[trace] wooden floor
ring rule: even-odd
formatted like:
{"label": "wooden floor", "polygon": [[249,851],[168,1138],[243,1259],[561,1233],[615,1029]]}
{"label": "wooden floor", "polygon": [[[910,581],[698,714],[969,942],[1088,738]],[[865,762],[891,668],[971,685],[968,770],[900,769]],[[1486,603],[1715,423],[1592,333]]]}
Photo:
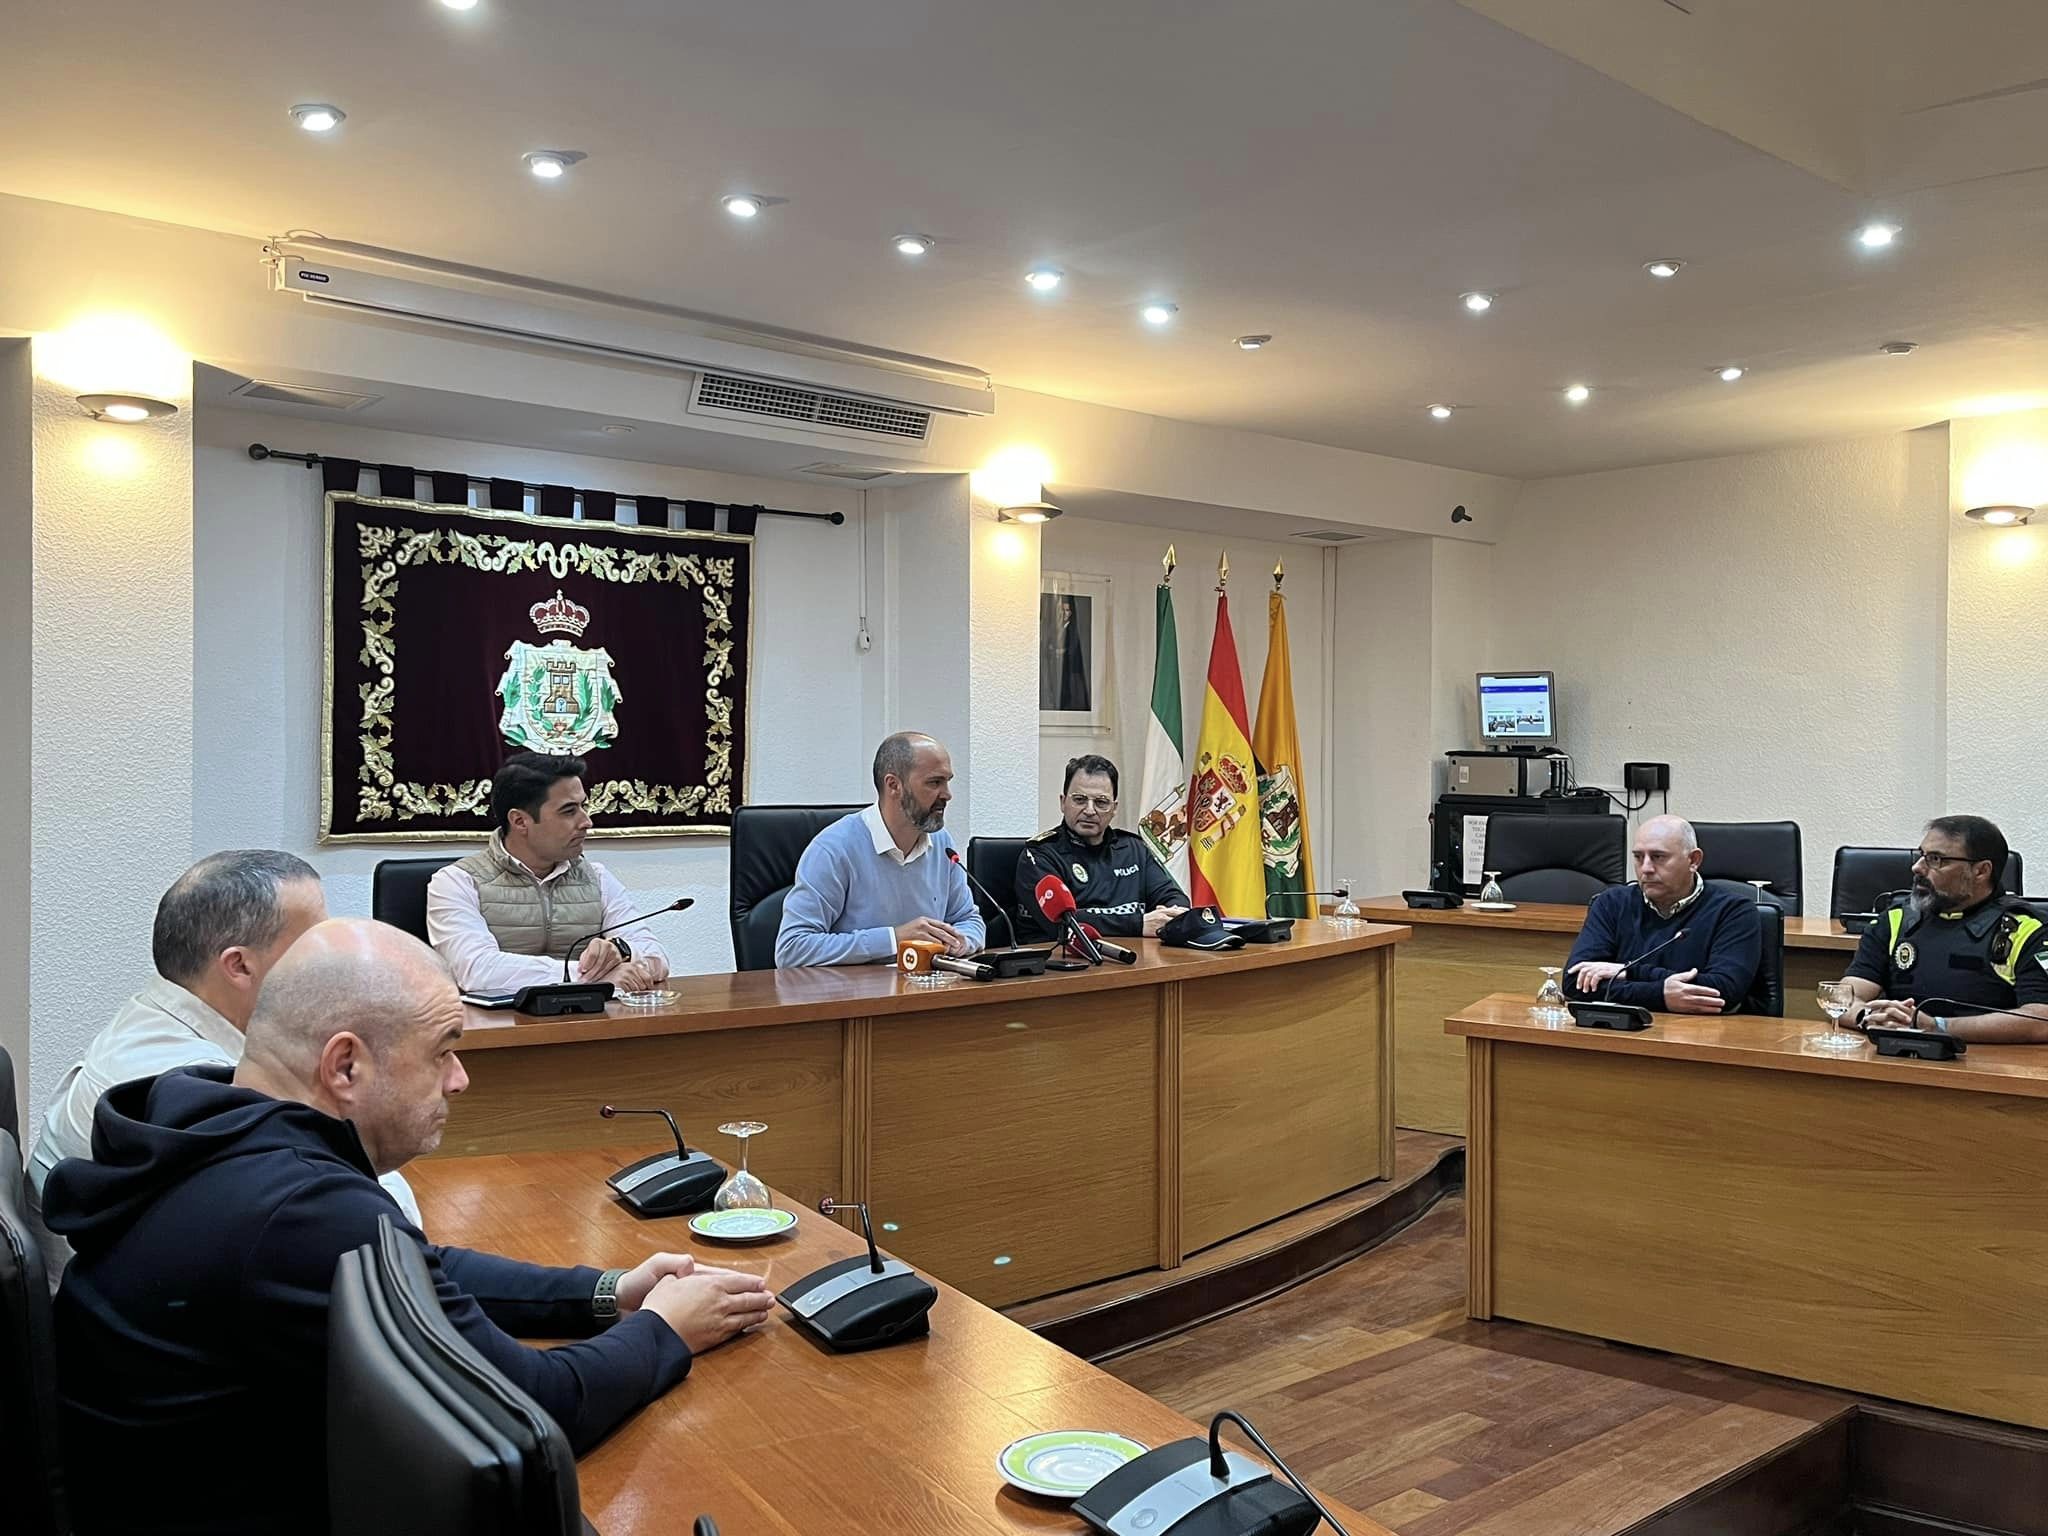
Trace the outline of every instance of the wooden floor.
{"label": "wooden floor", "polygon": [[1407,1536],[1608,1536],[1847,1410],[1853,1399],[1830,1391],[1510,1323],[1474,1323],[1465,1318],[1464,1200],[1452,1197],[1378,1249],[1272,1299],[1105,1364],[1109,1371],[1198,1420],[1226,1406],[1245,1414],[1300,1474]]}

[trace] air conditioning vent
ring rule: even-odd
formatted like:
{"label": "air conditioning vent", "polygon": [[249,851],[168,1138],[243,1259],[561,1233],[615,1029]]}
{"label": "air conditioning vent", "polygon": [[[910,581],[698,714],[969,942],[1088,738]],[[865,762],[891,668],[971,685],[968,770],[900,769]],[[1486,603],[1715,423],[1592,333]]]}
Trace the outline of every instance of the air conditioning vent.
{"label": "air conditioning vent", "polygon": [[796,473],[855,482],[870,482],[888,477],[898,471],[885,467],[830,462],[800,466]]}
{"label": "air conditioning vent", "polygon": [[748,421],[803,425],[818,430],[895,441],[925,441],[930,426],[931,412],[877,400],[802,388],[709,371],[698,374],[688,409],[693,413]]}
{"label": "air conditioning vent", "polygon": [[1371,537],[1367,532],[1324,528],[1298,532],[1288,535],[1293,539],[1330,545],[1336,545],[1367,540]]}
{"label": "air conditioning vent", "polygon": [[381,400],[381,396],[270,381],[249,380],[229,391],[232,396],[254,401],[336,411],[354,411]]}

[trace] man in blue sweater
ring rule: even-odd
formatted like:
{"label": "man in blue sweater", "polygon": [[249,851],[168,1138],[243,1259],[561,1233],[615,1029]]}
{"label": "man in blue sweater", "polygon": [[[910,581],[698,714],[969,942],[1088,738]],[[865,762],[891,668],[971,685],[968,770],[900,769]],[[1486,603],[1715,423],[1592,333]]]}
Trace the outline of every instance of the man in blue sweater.
{"label": "man in blue sweater", "polygon": [[[1663,815],[1646,821],[1636,832],[1632,856],[1637,883],[1609,889],[1594,898],[1567,964],[1568,995],[1581,999],[1596,998],[1673,1013],[1712,1014],[1740,1011],[1749,1001],[1760,970],[1761,931],[1752,896],[1708,885],[1698,873],[1702,855],[1692,826],[1681,818]],[[1642,963],[1623,966],[1644,955]]]}
{"label": "man in blue sweater", "polygon": [[799,859],[794,886],[786,899],[775,952],[779,968],[894,961],[902,944],[916,939],[942,944],[949,955],[966,956],[985,947],[985,927],[963,872],[948,856],[952,843],[943,829],[953,772],[947,749],[926,734],[907,732],[891,735],[879,747],[872,767],[877,803],[826,826]]}
{"label": "man in blue sweater", "polygon": [[[198,1066],[117,1085],[98,1103],[91,1159],[63,1159],[46,1180],[46,1217],[77,1249],[54,1304],[59,1394],[79,1533],[326,1531],[326,1335],[330,1287],[339,1256],[375,1239],[381,1215],[422,1246],[443,1310],[466,1340],[553,1416],[579,1454],[687,1373],[693,1357],[764,1320],[774,1299],[759,1278],[695,1265],[689,1255],[656,1254],[631,1269],[553,1268],[427,1243],[376,1179],[439,1144],[449,1098],[468,1082],[455,1052],[465,1013],[446,968],[418,939],[381,923],[339,920],[312,927],[270,972],[257,999],[239,1066]],[[548,1351],[519,1344],[514,1335],[582,1340]]]}

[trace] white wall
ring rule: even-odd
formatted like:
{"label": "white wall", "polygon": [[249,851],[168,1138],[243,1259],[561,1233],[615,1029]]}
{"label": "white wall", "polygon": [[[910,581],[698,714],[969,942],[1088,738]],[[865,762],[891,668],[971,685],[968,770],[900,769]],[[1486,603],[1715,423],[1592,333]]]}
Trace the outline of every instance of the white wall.
{"label": "white wall", "polygon": [[[1101,753],[1117,763],[1122,781],[1117,825],[1131,828],[1145,808],[1138,804],[1156,647],[1154,593],[1166,547],[1174,544],[1179,562],[1172,583],[1181,679],[1186,754],[1197,742],[1216,615],[1216,574],[1219,555],[1227,550],[1230,563],[1229,612],[1243,677],[1248,726],[1256,720],[1269,631],[1267,596],[1276,559],[1286,562],[1285,596],[1297,723],[1308,782],[1306,799],[1318,879],[1325,878],[1332,788],[1318,766],[1325,761],[1326,713],[1323,707],[1329,640],[1321,548],[1066,516],[1041,528],[1040,569],[1109,577],[1112,587],[1111,667],[1115,685],[1113,728],[1099,735],[1039,731],[1038,800],[1034,822],[1006,829],[1012,836],[1049,826],[1059,819],[1058,803],[1065,761],[1084,753]],[[1035,698],[1035,666],[1029,682]]]}
{"label": "white wall", "polygon": [[[1907,844],[1931,814],[1966,808],[1947,792],[1947,689],[1948,429],[1941,427],[1774,452],[1548,480],[1526,486],[1510,531],[1493,550],[1492,629],[1485,665],[1552,669],[1558,676],[1560,735],[1582,781],[1618,787],[1624,760],[1671,763],[1671,810],[1697,820],[1796,819],[1802,828],[1808,910],[1825,910],[1834,847],[1846,843]],[[2006,763],[2024,763],[2030,732],[2015,724],[1990,738]],[[1441,684],[1470,688],[1472,668],[1461,663]]]}
{"label": "white wall", "polygon": [[[0,783],[17,786],[31,782],[33,721],[33,485],[30,419],[32,386],[30,346],[26,341],[0,340],[0,653],[11,660],[0,668],[0,719],[9,723],[0,733]],[[30,923],[20,917],[0,928],[0,1043],[14,1064],[17,1102],[9,1108],[19,1117],[26,1114],[31,1071],[29,1011],[25,1005],[29,995]],[[17,893],[31,890],[32,801],[16,793],[0,804],[0,884]]]}
{"label": "white wall", "polygon": [[[866,799],[872,746],[864,716],[867,693],[879,692],[884,640],[864,657],[857,648],[859,492],[355,429],[258,413],[203,409],[195,448],[196,512],[193,525],[195,643],[191,674],[199,731],[194,756],[191,853],[238,846],[273,846],[301,853],[320,869],[335,913],[368,913],[371,869],[380,858],[466,851],[466,845],[320,846],[318,828],[322,635],[322,494],[319,474],[296,465],[252,462],[244,451],[252,440],[382,462],[670,496],[850,514],[843,527],[763,517],[756,542],[749,798],[759,802]],[[714,971],[732,965],[726,910],[726,838],[599,839],[593,852],[651,905],[674,894],[696,896],[696,910],[668,921],[663,935],[678,971]]]}

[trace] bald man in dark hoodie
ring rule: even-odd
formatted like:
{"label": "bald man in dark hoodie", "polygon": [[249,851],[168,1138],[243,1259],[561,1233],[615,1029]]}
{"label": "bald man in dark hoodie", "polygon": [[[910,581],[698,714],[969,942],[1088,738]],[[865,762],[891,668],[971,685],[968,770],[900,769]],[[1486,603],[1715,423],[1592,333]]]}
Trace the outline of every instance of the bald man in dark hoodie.
{"label": "bald man in dark hoodie", "polygon": [[[465,1013],[445,966],[426,946],[398,929],[368,921],[328,921],[308,930],[264,981],[237,1068],[195,1067],[121,1085],[104,1095],[94,1118],[94,1158],[61,1161],[46,1181],[46,1220],[77,1249],[55,1303],[60,1395],[79,1533],[319,1531],[326,1529],[325,1384],[328,1293],[339,1256],[374,1239],[383,1216],[420,1244],[445,1311],[466,1340],[554,1416],[579,1454],[686,1374],[693,1357],[765,1319],[773,1299],[760,1278],[694,1264],[689,1255],[655,1254],[630,1270],[545,1267],[428,1243],[376,1180],[439,1144],[450,1098],[468,1082],[456,1054]],[[583,1340],[545,1351],[517,1343],[515,1335]]]}

